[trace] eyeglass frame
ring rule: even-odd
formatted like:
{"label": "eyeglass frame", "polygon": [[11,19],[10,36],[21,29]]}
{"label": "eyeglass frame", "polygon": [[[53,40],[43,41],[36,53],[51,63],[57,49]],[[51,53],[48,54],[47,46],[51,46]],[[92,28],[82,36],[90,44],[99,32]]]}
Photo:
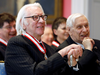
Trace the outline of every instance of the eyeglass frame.
{"label": "eyeglass frame", "polygon": [[[34,16],[24,17],[25,18],[31,18],[35,21],[39,21],[40,20],[40,16],[45,22],[47,19],[48,15],[43,15],[39,16],[40,15],[34,15]],[[34,20],[34,17],[37,16],[38,16],[38,18],[37,20]],[[43,16],[47,18],[43,19]]]}

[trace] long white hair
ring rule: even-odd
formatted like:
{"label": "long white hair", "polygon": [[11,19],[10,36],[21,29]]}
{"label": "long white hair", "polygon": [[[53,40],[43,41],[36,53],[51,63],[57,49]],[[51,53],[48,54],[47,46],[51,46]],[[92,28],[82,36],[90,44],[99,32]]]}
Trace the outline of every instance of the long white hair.
{"label": "long white hair", "polygon": [[[25,9],[32,7],[39,7],[43,12],[44,13],[42,6],[38,3],[34,3],[32,4],[27,4],[22,7],[19,12],[16,19],[16,25],[17,35],[20,35],[26,33],[24,29],[23,28],[23,23],[25,23],[26,26],[27,24],[27,22],[24,22],[24,18],[26,16],[26,12],[27,13],[29,12]],[[33,12],[34,12],[34,11],[33,10]]]}

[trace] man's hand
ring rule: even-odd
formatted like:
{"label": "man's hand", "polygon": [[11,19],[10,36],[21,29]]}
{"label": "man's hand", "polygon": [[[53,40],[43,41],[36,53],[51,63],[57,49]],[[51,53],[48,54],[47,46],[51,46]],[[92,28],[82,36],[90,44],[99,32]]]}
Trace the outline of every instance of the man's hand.
{"label": "man's hand", "polygon": [[92,51],[93,47],[94,43],[95,44],[94,40],[89,37],[85,37],[83,40],[82,44],[84,45],[84,48],[89,50]]}
{"label": "man's hand", "polygon": [[74,44],[70,45],[64,48],[57,52],[63,57],[66,55],[68,55],[68,59],[70,56],[70,55],[74,55],[72,56],[77,59],[79,56],[82,56],[82,49],[80,45],[79,45]]}

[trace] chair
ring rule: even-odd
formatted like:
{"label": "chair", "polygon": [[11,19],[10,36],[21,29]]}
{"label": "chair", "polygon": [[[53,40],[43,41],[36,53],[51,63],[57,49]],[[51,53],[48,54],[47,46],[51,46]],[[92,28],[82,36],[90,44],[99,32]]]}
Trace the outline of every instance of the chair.
{"label": "chair", "polygon": [[4,61],[0,61],[0,75],[7,75],[5,69]]}

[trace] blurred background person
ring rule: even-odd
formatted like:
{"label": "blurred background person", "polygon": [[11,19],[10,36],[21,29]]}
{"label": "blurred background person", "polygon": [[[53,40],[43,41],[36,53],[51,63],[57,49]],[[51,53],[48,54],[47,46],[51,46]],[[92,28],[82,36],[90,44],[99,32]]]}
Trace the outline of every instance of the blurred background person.
{"label": "blurred background person", "polygon": [[0,60],[4,60],[5,56],[5,52],[8,40],[14,36],[16,36],[16,33],[15,24],[16,26],[15,21],[15,17],[12,15],[8,13],[1,13],[0,16]]}
{"label": "blurred background person", "polygon": [[41,37],[41,40],[47,44],[51,46],[52,44],[53,39],[54,40],[52,28],[51,27],[46,25],[45,28],[44,33]]}
{"label": "blurred background person", "polygon": [[63,17],[59,17],[57,18],[53,21],[52,28],[53,33],[54,37],[54,41],[53,41],[51,46],[55,51],[57,47],[68,38],[69,35],[66,29],[66,24],[67,18]]}

